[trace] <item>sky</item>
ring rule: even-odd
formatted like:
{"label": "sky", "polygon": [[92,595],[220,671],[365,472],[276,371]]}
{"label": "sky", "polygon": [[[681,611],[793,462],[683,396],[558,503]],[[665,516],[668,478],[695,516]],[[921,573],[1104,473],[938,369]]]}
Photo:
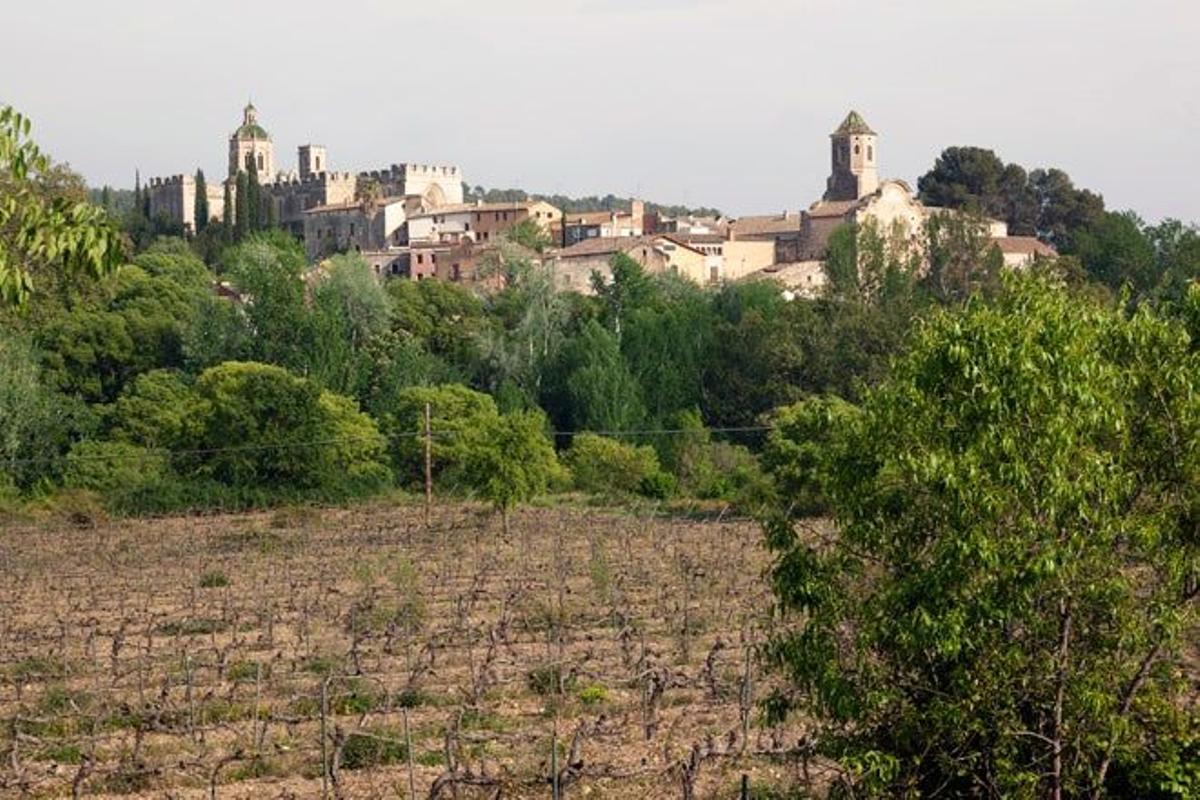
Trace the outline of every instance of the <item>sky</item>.
{"label": "sky", "polygon": [[1150,222],[1169,217],[1200,222],[1200,2],[1196,0],[803,0],[285,0],[103,0],[4,0],[0,98],[33,118],[35,139],[58,160],[67,161],[94,185],[132,186],[135,168],[145,177],[204,170],[209,179],[225,177],[228,139],[250,97],[275,142],[277,167],[294,169],[298,144],[324,143],[333,169],[374,169],[401,162],[459,164],[469,183],[550,193],[635,195],[659,202],[715,206],[730,214],[769,213],[804,207],[821,196],[829,165],[828,134],[853,107],[879,132],[880,176],[915,182],[947,145],[980,145],[1029,168],[1054,165],[1105,197],[1110,208],[1134,209]]}

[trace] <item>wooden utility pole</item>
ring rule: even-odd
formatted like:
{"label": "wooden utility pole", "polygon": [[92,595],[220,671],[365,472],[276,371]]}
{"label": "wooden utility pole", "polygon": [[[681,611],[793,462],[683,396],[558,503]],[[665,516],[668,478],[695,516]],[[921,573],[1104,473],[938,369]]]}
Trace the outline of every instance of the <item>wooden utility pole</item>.
{"label": "wooden utility pole", "polygon": [[425,525],[428,529],[430,523],[432,496],[431,422],[431,404],[426,402],[424,412],[424,458],[425,498],[424,517]]}

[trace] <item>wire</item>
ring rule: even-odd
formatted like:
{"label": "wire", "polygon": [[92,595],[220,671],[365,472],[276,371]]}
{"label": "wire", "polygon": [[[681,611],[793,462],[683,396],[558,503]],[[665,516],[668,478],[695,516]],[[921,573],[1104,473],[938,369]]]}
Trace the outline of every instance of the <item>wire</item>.
{"label": "wire", "polygon": [[[12,459],[7,459],[2,463],[8,467],[43,465],[68,462],[135,462],[142,463],[155,456],[171,459],[202,455],[215,455],[238,452],[264,452],[294,449],[305,449],[355,443],[374,443],[381,439],[393,441],[425,438],[426,434],[419,431],[395,433],[389,436],[361,436],[260,444],[231,445],[222,447],[173,449],[163,448],[143,448],[144,452],[123,454],[61,455]],[[613,437],[640,437],[703,433],[720,434],[769,432],[775,426],[758,425],[754,426],[733,426],[698,429],[673,428],[621,430],[586,429],[580,430],[550,430],[547,435],[555,439],[586,435]],[[431,431],[429,438],[437,440],[465,435],[466,431]]]}

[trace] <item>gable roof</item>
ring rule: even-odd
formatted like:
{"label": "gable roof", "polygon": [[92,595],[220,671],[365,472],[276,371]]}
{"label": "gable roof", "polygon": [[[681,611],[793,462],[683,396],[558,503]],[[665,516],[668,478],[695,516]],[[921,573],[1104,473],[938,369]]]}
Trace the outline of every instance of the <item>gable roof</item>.
{"label": "gable roof", "polygon": [[1003,253],[1008,253],[1049,257],[1057,255],[1057,250],[1032,236],[1006,236],[1004,237],[997,237],[991,240]]}
{"label": "gable roof", "polygon": [[741,217],[732,221],[729,226],[730,235],[734,237],[744,236],[799,232],[801,225],[801,215],[791,212],[782,214]]}

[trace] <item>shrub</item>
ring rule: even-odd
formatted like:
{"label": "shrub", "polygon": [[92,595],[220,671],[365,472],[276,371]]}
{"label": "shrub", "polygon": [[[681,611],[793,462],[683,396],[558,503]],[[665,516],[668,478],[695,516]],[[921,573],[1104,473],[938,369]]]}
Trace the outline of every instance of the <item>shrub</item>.
{"label": "shrub", "polygon": [[530,690],[541,696],[556,695],[563,691],[569,691],[573,688],[575,681],[574,677],[570,675],[564,675],[560,666],[556,665],[548,665],[535,668],[527,674],[526,683]]}
{"label": "shrub", "polygon": [[615,439],[593,434],[581,434],[575,437],[566,457],[566,461],[573,474],[576,487],[582,490],[602,494],[629,493],[639,492],[643,487],[643,482],[649,480],[648,488],[655,488],[654,482],[662,479],[651,477],[660,474],[658,458],[651,446],[635,446]]}
{"label": "shrub", "polygon": [[341,766],[348,770],[355,770],[395,763],[404,760],[407,756],[407,749],[402,740],[403,734],[388,728],[377,728],[348,734],[341,755]]}
{"label": "shrub", "polygon": [[103,495],[110,495],[122,491],[132,491],[142,487],[159,485],[168,481],[170,469],[163,454],[140,446],[123,442],[103,441],[85,441],[75,444],[67,455],[64,477],[64,483],[67,488],[95,491]]}
{"label": "shrub", "polygon": [[208,571],[201,575],[199,584],[201,588],[219,588],[229,586],[229,581],[227,577],[223,572],[217,571]]}
{"label": "shrub", "polygon": [[579,691],[577,696],[581,704],[588,707],[599,705],[607,702],[609,698],[607,690],[604,686],[598,685],[588,685]]}

